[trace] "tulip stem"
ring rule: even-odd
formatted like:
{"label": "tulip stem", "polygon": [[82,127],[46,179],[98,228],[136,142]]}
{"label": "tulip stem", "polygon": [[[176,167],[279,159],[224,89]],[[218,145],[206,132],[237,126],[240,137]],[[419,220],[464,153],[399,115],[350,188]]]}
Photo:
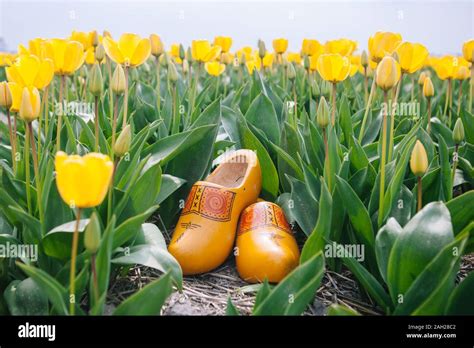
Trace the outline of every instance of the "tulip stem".
{"label": "tulip stem", "polygon": [[296,78],[295,81],[293,83],[293,96],[294,108],[293,113],[294,127],[296,131],[297,129],[298,111],[297,106],[297,100],[296,83]]}
{"label": "tulip stem", "polygon": [[124,101],[124,110],[122,127],[123,129],[127,125],[128,109],[128,104],[129,84],[129,67],[127,66],[125,66],[125,82]]}
{"label": "tulip stem", "polygon": [[99,107],[98,109],[99,101],[99,97],[97,96],[96,95],[94,99],[95,107],[95,148],[95,152],[99,152]]}
{"label": "tulip stem", "polygon": [[114,156],[114,149],[116,138],[116,132],[118,113],[118,103],[119,105],[118,95],[115,95],[114,107],[113,112],[112,131],[111,150],[111,157],[113,160]]}
{"label": "tulip stem", "polygon": [[[385,193],[385,170],[386,158],[387,126],[388,106],[383,114],[382,137],[381,139],[382,143],[381,155],[380,166],[380,184],[379,201],[378,224],[379,228],[382,225],[383,219],[384,193]],[[387,106],[388,98],[387,91],[383,90],[384,98],[384,102]]]}
{"label": "tulip stem", "polygon": [[[394,143],[394,139],[395,117],[395,113],[391,111],[390,116],[390,129],[389,138],[388,157],[388,161],[389,163],[392,159]],[[394,99],[394,103],[391,104],[394,106],[395,110],[397,110],[396,105],[397,107],[400,92],[403,82],[404,73],[402,72],[400,76],[399,82],[398,82]],[[387,107],[388,109],[388,104]]]}
{"label": "tulip stem", "polygon": [[75,285],[76,263],[77,251],[78,247],[79,231],[79,227],[81,215],[81,210],[79,207],[77,210],[76,222],[74,231],[73,235],[71,255],[70,276],[70,284],[69,299],[70,305],[69,307],[71,316],[75,314]]}
{"label": "tulip stem", "polygon": [[472,108],[472,97],[473,93],[474,77],[474,64],[472,64],[471,67],[470,85],[469,88],[469,101],[468,110],[471,114]]}
{"label": "tulip stem", "polygon": [[25,171],[25,178],[26,192],[27,200],[28,214],[32,214],[31,196],[30,179],[30,167],[29,154],[29,150],[30,144],[29,146],[30,138],[29,134],[29,130],[28,126],[25,130],[25,140],[24,149]]}
{"label": "tulip stem", "polygon": [[459,116],[461,108],[462,100],[462,82],[464,81],[460,80],[459,81],[459,85],[458,102],[457,114],[459,118]]}
{"label": "tulip stem", "polygon": [[333,83],[332,86],[332,97],[331,95],[332,101],[332,117],[331,115],[332,120],[332,124],[333,128],[335,126],[336,108],[336,95],[337,91],[336,87],[336,83]]}
{"label": "tulip stem", "polygon": [[364,135],[365,129],[367,121],[368,115],[376,89],[376,72],[374,71],[373,81],[372,83],[370,92],[363,119],[359,135],[359,142],[362,146],[362,142]]}
{"label": "tulip stem", "polygon": [[157,96],[157,104],[158,112],[160,112],[161,108],[161,86],[160,69],[160,65],[159,58],[157,55],[156,60],[156,76],[157,82],[156,80]]}
{"label": "tulip stem", "polygon": [[326,171],[328,186],[329,191],[331,192],[332,183],[331,178],[330,158],[329,157],[328,143],[326,127],[323,127],[322,132],[323,130],[323,138],[325,149],[325,155]]}
{"label": "tulip stem", "polygon": [[99,301],[100,296],[99,295],[99,290],[97,274],[96,267],[96,253],[93,253],[91,256],[91,270],[93,278],[93,287],[95,303],[98,303]]}
{"label": "tulip stem", "polygon": [[13,135],[13,131],[11,121],[10,112],[8,106],[6,109],[6,113],[8,125],[9,134],[11,149],[11,156],[13,172],[15,175],[16,171],[16,150]]}
{"label": "tulip stem", "polygon": [[[46,87],[44,96],[45,102],[44,114],[45,130],[44,135],[45,133],[45,142],[47,141],[49,132],[49,93],[51,84]],[[38,144],[40,143],[40,139],[38,139]]]}
{"label": "tulip stem", "polygon": [[114,106],[113,92],[112,89],[112,71],[111,60],[106,54],[106,62],[109,80],[108,82],[109,104],[109,110],[113,110]]}
{"label": "tulip stem", "polygon": [[417,212],[421,210],[422,206],[422,179],[419,175],[419,177],[417,177]]}
{"label": "tulip stem", "polygon": [[172,134],[175,134],[179,132],[179,125],[180,123],[178,111],[176,103],[177,101],[177,87],[175,82],[172,82],[172,101],[173,103],[172,112],[173,117]]}
{"label": "tulip stem", "polygon": [[427,120],[427,133],[430,134],[431,124],[431,98],[429,97],[428,96],[427,101],[428,105],[427,106],[428,110],[427,111],[428,115]]}
{"label": "tulip stem", "polygon": [[458,162],[458,154],[459,144],[456,144],[455,146],[455,150],[453,154],[453,165],[451,178],[452,180],[452,185],[454,189],[454,182],[456,170]]}
{"label": "tulip stem", "polygon": [[117,158],[115,158],[114,160],[113,158],[114,166],[111,181],[108,191],[108,195],[107,214],[107,223],[109,223],[111,219],[112,215],[113,192],[113,189],[115,174],[119,159]]}
{"label": "tulip stem", "polygon": [[365,105],[367,105],[368,99],[368,80],[367,71],[367,67],[368,66],[364,67],[364,97]]}
{"label": "tulip stem", "polygon": [[39,172],[38,155],[36,149],[35,141],[33,132],[32,123],[27,121],[28,134],[29,132],[32,153],[34,170],[35,176],[35,180],[37,192],[37,202],[39,214],[39,219],[42,223],[44,217],[42,206],[42,192],[40,176]]}
{"label": "tulip stem", "polygon": [[59,100],[60,104],[60,111],[58,117],[57,129],[56,144],[56,151],[60,151],[61,147],[61,137],[62,119],[64,110],[63,109],[63,99],[64,95],[65,79],[65,75],[61,75],[60,78]]}
{"label": "tulip stem", "polygon": [[[415,76],[413,73],[411,79],[412,80],[411,93],[411,102],[413,102],[415,97]],[[401,77],[400,78],[401,80]]]}
{"label": "tulip stem", "polygon": [[219,91],[219,87],[220,77],[218,76],[216,77],[215,92],[215,98],[213,99],[217,99],[218,97]]}

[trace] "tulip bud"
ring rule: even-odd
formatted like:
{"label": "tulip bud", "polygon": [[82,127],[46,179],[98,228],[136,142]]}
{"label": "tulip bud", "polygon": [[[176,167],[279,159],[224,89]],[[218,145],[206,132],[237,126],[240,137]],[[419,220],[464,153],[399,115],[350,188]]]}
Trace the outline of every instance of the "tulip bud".
{"label": "tulip bud", "polygon": [[426,151],[422,143],[418,139],[412,151],[410,161],[410,168],[413,174],[418,177],[422,177],[425,173],[428,167],[428,160]]}
{"label": "tulip bud", "polygon": [[458,118],[455,124],[453,132],[453,139],[455,144],[458,145],[464,141],[465,135],[463,123],[461,119],[459,118]]}
{"label": "tulip bud", "polygon": [[397,53],[395,50],[392,54],[393,59],[397,62],[398,62],[400,61],[398,53]]}
{"label": "tulip bud", "polygon": [[120,94],[124,93],[126,85],[125,76],[124,70],[120,64],[118,64],[113,74],[111,82],[112,87],[112,91],[116,94]]}
{"label": "tulip bud", "polygon": [[91,38],[92,46],[96,47],[97,45],[98,47],[99,42],[99,38],[98,34],[96,30],[95,30],[91,32]]}
{"label": "tulip bud", "polygon": [[326,96],[328,96],[330,93],[331,87],[329,82],[323,80],[320,87],[321,95]]}
{"label": "tulip bud", "polygon": [[258,42],[258,48],[259,56],[262,60],[264,58],[266,53],[266,49],[264,41],[263,41],[259,39]]}
{"label": "tulip bud", "polygon": [[434,87],[430,77],[426,77],[424,80],[423,87],[423,95],[427,98],[431,98],[434,94]]}
{"label": "tulip bud", "polygon": [[189,64],[188,60],[184,59],[186,60],[183,60],[182,67],[183,74],[186,75],[189,73]]}
{"label": "tulip bud", "polygon": [[364,50],[361,55],[361,63],[362,67],[366,68],[368,66],[369,62],[368,55],[366,51]]}
{"label": "tulip bud", "polygon": [[426,71],[425,73],[424,71],[420,73],[418,81],[418,85],[423,86],[424,82],[424,80],[425,80],[427,76]]}
{"label": "tulip bud", "polygon": [[83,65],[79,70],[79,76],[85,78],[87,77],[88,73],[88,71],[86,65]]}
{"label": "tulip bud", "polygon": [[139,76],[138,69],[136,68],[132,68],[129,70],[129,74],[131,81],[137,81],[139,80]]}
{"label": "tulip bud", "polygon": [[12,97],[10,89],[8,83],[5,81],[1,82],[0,83],[0,107],[4,107],[8,109],[11,107],[12,103]]}
{"label": "tulip bud", "polygon": [[160,37],[159,36],[155,34],[151,34],[149,40],[150,38],[151,50],[151,54],[156,57],[159,57],[163,52],[163,44]]}
{"label": "tulip bud", "polygon": [[96,47],[95,54],[95,59],[100,62],[104,59],[106,54],[105,49],[103,45],[104,44],[100,44]]}
{"label": "tulip bud", "polygon": [[193,62],[192,53],[191,47],[188,47],[188,48],[186,52],[186,57],[190,64],[194,63]]}
{"label": "tulip bud", "polygon": [[101,229],[99,220],[96,212],[93,212],[91,216],[88,224],[84,232],[84,245],[87,251],[89,251],[91,254],[95,254],[99,248],[100,244],[101,234]]}
{"label": "tulip bud", "polygon": [[161,55],[160,54],[159,61],[159,62],[162,67],[166,67],[167,66],[169,62],[169,58],[168,53],[167,54],[166,52]]}
{"label": "tulip bud", "polygon": [[185,51],[185,50],[182,44],[180,44],[179,47],[179,56],[181,60],[185,59],[186,56]]}
{"label": "tulip bud", "polygon": [[318,107],[316,120],[319,127],[324,128],[328,126],[330,120],[329,113],[329,108],[325,98],[321,96],[320,102]]}
{"label": "tulip bud", "polygon": [[88,78],[88,88],[92,95],[96,96],[96,97],[100,96],[103,90],[103,80],[101,70],[99,65],[96,61],[92,67],[90,74]]}
{"label": "tulip bud", "polygon": [[385,91],[388,91],[398,83],[401,73],[399,64],[397,62],[393,57],[389,56],[385,56],[382,60],[377,67],[376,78],[376,82],[379,87]]}
{"label": "tulip bud", "polygon": [[20,108],[19,113],[20,118],[27,122],[31,122],[39,117],[40,109],[40,97],[39,93],[37,89],[33,87],[33,89],[29,91],[28,87],[24,87],[22,93]]}
{"label": "tulip bud", "polygon": [[304,69],[306,70],[310,69],[310,60],[309,56],[305,55],[304,58],[303,62],[304,64]]}
{"label": "tulip bud", "polygon": [[173,84],[177,82],[179,77],[178,78],[178,73],[175,64],[172,62],[170,62],[168,66],[168,77],[169,79]]}
{"label": "tulip bud", "polygon": [[313,97],[315,97],[316,98],[320,96],[321,92],[318,84],[315,79],[312,79],[311,82],[311,90]]}
{"label": "tulip bud", "polygon": [[287,63],[287,76],[289,80],[294,80],[296,76],[296,71],[294,65],[291,63]]}
{"label": "tulip bud", "polygon": [[131,145],[131,130],[130,125],[127,125],[122,131],[117,139],[113,149],[116,156],[120,158],[124,156],[129,150]]}
{"label": "tulip bud", "polygon": [[109,31],[105,30],[103,32],[103,37],[107,37],[112,38],[112,36]]}

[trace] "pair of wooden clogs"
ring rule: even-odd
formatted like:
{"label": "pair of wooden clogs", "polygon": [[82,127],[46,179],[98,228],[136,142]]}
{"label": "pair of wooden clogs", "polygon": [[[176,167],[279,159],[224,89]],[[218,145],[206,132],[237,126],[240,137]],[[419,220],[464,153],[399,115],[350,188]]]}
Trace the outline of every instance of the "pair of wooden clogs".
{"label": "pair of wooden clogs", "polygon": [[185,275],[199,274],[210,271],[223,263],[232,251],[235,242],[234,252],[238,272],[241,278],[249,282],[262,282],[265,278],[270,282],[279,282],[299,263],[299,250],[287,221],[281,208],[274,203],[263,201],[257,202],[261,189],[262,175],[258,159],[252,150],[239,150],[234,152],[209,175],[205,181],[199,181],[194,184],[185,203],[169,246],[169,251],[179,262]]}

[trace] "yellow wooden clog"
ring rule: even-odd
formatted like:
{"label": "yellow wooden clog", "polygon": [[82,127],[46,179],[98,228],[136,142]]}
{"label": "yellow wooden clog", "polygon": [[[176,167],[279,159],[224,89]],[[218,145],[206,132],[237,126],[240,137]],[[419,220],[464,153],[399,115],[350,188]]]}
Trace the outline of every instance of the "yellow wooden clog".
{"label": "yellow wooden clog", "polygon": [[243,209],[256,201],[261,190],[261,170],[256,154],[250,150],[239,150],[234,152],[209,175],[205,181],[199,181],[194,184],[185,203],[168,248],[170,253],[177,259],[185,275],[200,274],[211,270],[222,264],[230,254],[235,240],[236,230],[239,217]]}
{"label": "yellow wooden clog", "polygon": [[295,238],[281,208],[276,204],[269,202],[258,202],[246,208],[242,213],[239,224],[236,244],[237,248],[236,257],[237,270],[241,278],[246,281],[252,283],[263,282],[265,278],[272,283],[276,283],[280,281],[298,265],[300,254]]}

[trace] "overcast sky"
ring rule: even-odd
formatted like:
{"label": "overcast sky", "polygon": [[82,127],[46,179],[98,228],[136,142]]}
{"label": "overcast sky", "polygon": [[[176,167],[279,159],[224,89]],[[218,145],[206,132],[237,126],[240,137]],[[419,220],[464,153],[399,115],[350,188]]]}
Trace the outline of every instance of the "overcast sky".
{"label": "overcast sky", "polygon": [[73,30],[109,30],[115,38],[122,32],[134,32],[146,36],[153,32],[161,35],[165,44],[180,42],[188,45],[192,39],[202,38],[211,39],[216,35],[233,36],[235,49],[247,45],[256,45],[257,39],[262,38],[269,46],[273,38],[282,36],[290,39],[290,49],[299,50],[303,37],[314,38],[323,42],[328,39],[346,37],[358,41],[360,49],[366,48],[368,36],[378,30],[401,32],[404,40],[423,43],[435,54],[460,53],[462,44],[466,40],[474,37],[474,0],[437,1],[429,0],[414,1],[316,1],[312,0],[300,1],[204,1],[200,0],[174,1],[151,0],[147,1],[118,1],[100,0],[96,1],[22,0],[0,0],[0,35],[10,50],[34,37],[65,37]]}

